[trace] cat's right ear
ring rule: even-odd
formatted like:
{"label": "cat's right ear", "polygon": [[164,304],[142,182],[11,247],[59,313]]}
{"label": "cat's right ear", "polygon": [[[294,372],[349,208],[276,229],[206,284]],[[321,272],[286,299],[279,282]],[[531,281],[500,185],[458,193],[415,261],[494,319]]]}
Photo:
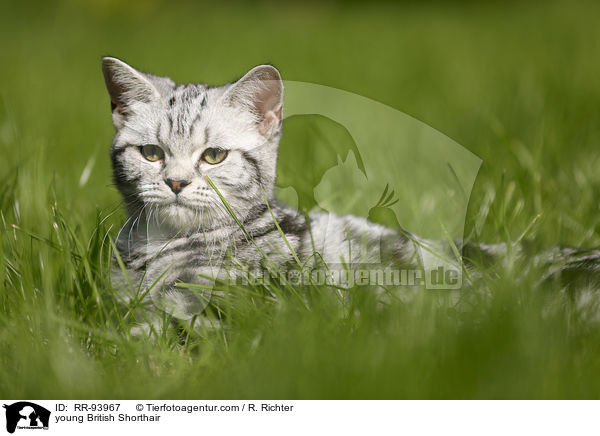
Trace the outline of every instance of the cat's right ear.
{"label": "cat's right ear", "polygon": [[130,115],[131,107],[134,103],[139,102],[148,103],[160,98],[160,94],[156,88],[148,79],[144,74],[138,71],[124,62],[118,59],[110,57],[104,57],[102,60],[102,69],[107,89],[110,96],[113,119],[113,123],[117,129],[122,127],[128,115]]}
{"label": "cat's right ear", "polygon": [[267,136],[278,130],[281,126],[283,102],[283,83],[279,71],[274,67],[270,65],[261,65],[252,69],[243,77],[231,86],[225,93],[224,98],[231,103],[240,105],[248,110],[254,115],[258,130],[262,134]]}

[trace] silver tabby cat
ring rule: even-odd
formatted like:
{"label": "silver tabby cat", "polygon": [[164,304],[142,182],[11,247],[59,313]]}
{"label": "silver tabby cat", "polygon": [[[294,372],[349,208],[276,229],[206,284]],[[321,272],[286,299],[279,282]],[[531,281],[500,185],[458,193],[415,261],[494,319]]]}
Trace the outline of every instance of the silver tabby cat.
{"label": "silver tabby cat", "polygon": [[[113,284],[130,298],[141,299],[180,319],[189,319],[203,310],[205,302],[194,293],[175,287],[177,282],[210,284],[208,278],[224,271],[230,276],[238,271],[254,271],[271,266],[284,270],[305,262],[317,253],[325,264],[353,267],[360,264],[399,265],[424,265],[431,261],[429,244],[405,233],[392,230],[358,217],[316,213],[306,217],[276,200],[274,193],[278,146],[281,135],[283,104],[283,85],[279,72],[270,65],[257,66],[235,83],[217,87],[200,84],[177,85],[171,79],[140,72],[118,59],[106,57],[102,64],[106,85],[110,96],[113,122],[116,129],[111,152],[115,182],[123,197],[130,217],[117,238],[117,247],[126,271],[117,268],[113,275]],[[477,245],[484,254],[502,254],[505,250],[504,245],[488,246]]]}

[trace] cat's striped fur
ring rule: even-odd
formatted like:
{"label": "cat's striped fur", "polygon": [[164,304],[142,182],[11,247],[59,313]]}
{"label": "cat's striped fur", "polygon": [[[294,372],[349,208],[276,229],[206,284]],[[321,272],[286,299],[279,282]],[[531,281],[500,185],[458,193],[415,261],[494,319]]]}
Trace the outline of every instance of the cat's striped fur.
{"label": "cat's striped fur", "polygon": [[[103,69],[110,97],[116,131],[111,152],[115,182],[123,196],[130,218],[119,234],[116,245],[132,283],[142,283],[141,289],[151,289],[146,298],[169,308],[176,317],[192,317],[203,305],[193,294],[173,288],[177,281],[203,283],[204,277],[234,262],[243,269],[256,270],[271,264],[282,270],[310,258],[315,253],[328,265],[343,264],[347,266],[369,263],[415,264],[419,245],[405,235],[358,217],[316,213],[307,217],[274,199],[275,172],[281,128],[283,86],[277,69],[268,65],[256,67],[234,84],[216,88],[200,84],[177,85],[169,79],[142,73],[115,58],[104,58]],[[164,158],[154,162],[145,159],[139,148],[150,143],[164,150]],[[227,151],[227,157],[220,163],[211,165],[200,158],[207,148]],[[169,186],[168,180],[185,181],[185,187],[176,194]],[[116,270],[114,280],[116,287],[125,288],[126,278]],[[227,268],[230,275],[240,268]]]}
{"label": "cat's striped fur", "polygon": [[[308,261],[316,252],[326,264],[352,267],[362,264],[417,266],[427,262],[430,251],[425,245],[430,243],[370,222],[363,218],[319,213],[306,217],[276,200],[274,194],[278,142],[281,135],[283,85],[278,71],[270,65],[257,66],[235,83],[216,88],[201,84],[176,85],[171,79],[143,73],[114,58],[103,58],[103,70],[111,101],[113,120],[116,130],[111,151],[115,183],[123,196],[129,215],[128,221],[119,233],[117,247],[129,278],[116,269],[113,277],[116,288],[127,289],[128,278],[134,286],[128,289],[150,290],[143,298],[179,318],[187,319],[202,311],[205,303],[194,294],[174,287],[176,282],[211,284],[207,277],[226,271],[230,275],[242,270],[255,270],[273,265],[280,270]],[[478,256],[495,256],[506,251],[503,245],[477,245]],[[147,145],[160,146],[160,159],[150,160],[144,156],[142,148]],[[203,156],[211,150],[227,157],[217,163],[210,163]]]}

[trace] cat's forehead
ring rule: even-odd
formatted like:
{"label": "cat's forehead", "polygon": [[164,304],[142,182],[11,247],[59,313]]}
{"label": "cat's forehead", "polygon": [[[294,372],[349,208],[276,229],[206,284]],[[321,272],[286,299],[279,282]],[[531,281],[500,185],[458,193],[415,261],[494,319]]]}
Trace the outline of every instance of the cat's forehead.
{"label": "cat's forehead", "polygon": [[206,105],[209,92],[214,96],[216,88],[213,88],[203,84],[180,84],[175,86],[174,86],[171,92],[164,95],[162,100],[166,100],[168,108],[172,110],[184,109],[190,107],[203,107]]}
{"label": "cat's forehead", "polygon": [[253,141],[246,136],[255,136],[253,129],[247,129],[247,123],[251,121],[249,114],[241,112],[237,109],[223,103],[221,97],[228,87],[212,87],[202,84],[175,85],[170,92],[165,92],[160,100],[149,104],[136,105],[131,118],[126,124],[121,136],[125,141],[134,142],[155,143],[173,150],[195,149],[200,146],[207,146],[227,148],[231,145],[250,145]]}
{"label": "cat's forehead", "polygon": [[172,91],[163,96],[162,100],[155,109],[158,116],[156,122],[159,124],[156,126],[158,139],[164,138],[164,142],[168,142],[168,139],[176,137],[183,138],[190,138],[194,137],[197,128],[201,125],[208,112],[206,109],[210,98],[211,106],[215,105],[215,92],[210,92],[207,86],[198,84],[176,85]]}

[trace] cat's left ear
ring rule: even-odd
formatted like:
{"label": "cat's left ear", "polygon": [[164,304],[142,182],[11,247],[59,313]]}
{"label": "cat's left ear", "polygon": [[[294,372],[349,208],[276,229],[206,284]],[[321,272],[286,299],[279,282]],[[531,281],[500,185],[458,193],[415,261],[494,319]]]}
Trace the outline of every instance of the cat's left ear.
{"label": "cat's left ear", "polygon": [[230,103],[242,105],[249,110],[255,115],[258,130],[262,135],[269,136],[280,127],[282,119],[283,99],[283,83],[280,74],[276,68],[270,65],[263,65],[255,67],[251,70],[243,77],[231,86],[226,92],[225,97]]}
{"label": "cat's left ear", "polygon": [[118,130],[121,127],[131,112],[131,107],[134,103],[139,102],[149,103],[159,98],[160,94],[156,86],[152,83],[147,75],[138,71],[124,62],[118,59],[110,57],[104,57],[102,60],[102,69],[106,85],[111,101],[111,107],[113,115],[113,123]]}

